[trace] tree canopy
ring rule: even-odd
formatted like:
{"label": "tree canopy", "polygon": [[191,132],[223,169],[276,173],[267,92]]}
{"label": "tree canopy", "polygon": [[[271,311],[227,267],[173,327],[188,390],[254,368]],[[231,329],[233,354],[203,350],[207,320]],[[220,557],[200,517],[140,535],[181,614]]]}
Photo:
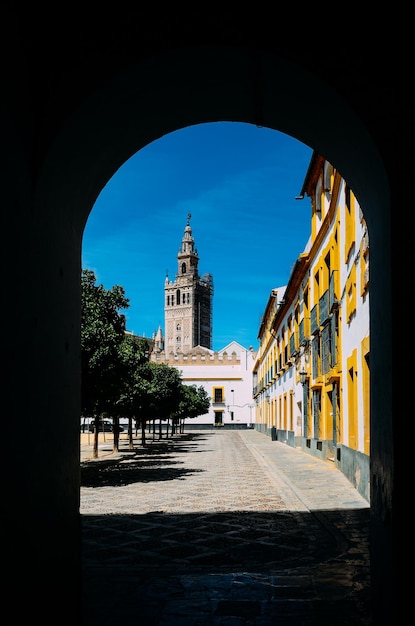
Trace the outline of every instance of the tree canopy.
{"label": "tree canopy", "polygon": [[[154,363],[149,360],[150,347],[148,339],[136,337],[126,332],[126,316],[120,312],[129,308],[129,302],[122,287],[117,285],[109,289],[97,284],[94,272],[90,270],[82,270],[81,281],[81,380],[82,397],[81,414],[93,416],[97,421],[104,413],[114,420],[114,445],[118,448],[118,422],[121,417],[126,417],[129,421],[130,443],[132,439],[131,420],[141,425],[143,446],[145,439],[144,430],[146,422],[153,420],[182,420],[204,414],[209,410],[210,401],[207,393],[203,387],[187,386],[182,382],[182,374],[178,369],[163,363]],[[98,428],[95,428],[94,456],[97,456],[98,436]]]}
{"label": "tree canopy", "polygon": [[125,338],[126,322],[125,316],[120,311],[127,309],[130,301],[126,298],[124,289],[120,286],[115,286],[108,290],[102,285],[97,285],[95,273],[90,270],[83,270],[81,277],[81,378],[82,402],[81,409],[84,414],[96,415],[110,409],[118,395],[120,376],[122,376],[122,357],[121,346]]}

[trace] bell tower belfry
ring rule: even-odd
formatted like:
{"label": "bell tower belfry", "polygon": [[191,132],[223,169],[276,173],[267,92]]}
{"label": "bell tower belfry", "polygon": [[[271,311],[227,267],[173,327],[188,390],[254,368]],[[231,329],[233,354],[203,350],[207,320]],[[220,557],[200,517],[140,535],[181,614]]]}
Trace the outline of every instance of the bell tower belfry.
{"label": "bell tower belfry", "polygon": [[180,249],[177,256],[178,266],[175,282],[170,282],[167,275],[165,279],[164,293],[165,299],[164,305],[165,319],[165,353],[188,353],[197,345],[211,349],[212,339],[212,312],[213,280],[211,274],[206,274],[200,277],[198,271],[199,259],[190,224],[191,215],[189,212]]}

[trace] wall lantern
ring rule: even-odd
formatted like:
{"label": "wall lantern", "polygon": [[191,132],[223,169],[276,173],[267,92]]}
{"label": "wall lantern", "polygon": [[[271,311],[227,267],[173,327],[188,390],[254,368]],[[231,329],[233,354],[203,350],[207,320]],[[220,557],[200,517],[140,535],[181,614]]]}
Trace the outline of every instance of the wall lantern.
{"label": "wall lantern", "polygon": [[300,383],[304,386],[306,383],[307,373],[303,368],[299,373]]}

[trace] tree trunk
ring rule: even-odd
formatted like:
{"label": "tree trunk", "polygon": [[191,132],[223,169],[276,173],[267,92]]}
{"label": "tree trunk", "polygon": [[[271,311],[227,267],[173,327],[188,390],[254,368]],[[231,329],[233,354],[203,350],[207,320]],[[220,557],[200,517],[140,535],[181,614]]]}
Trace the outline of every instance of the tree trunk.
{"label": "tree trunk", "polygon": [[93,454],[93,458],[98,458],[98,448],[99,428],[99,423],[100,421],[97,415],[94,415],[94,435]]}
{"label": "tree trunk", "polygon": [[118,416],[113,418],[113,453],[115,453],[119,451],[119,432],[120,434],[119,425],[119,418]]}
{"label": "tree trunk", "polygon": [[132,416],[128,417],[128,435],[129,445],[129,449],[132,450],[134,449],[133,440],[133,435]]}
{"label": "tree trunk", "polygon": [[141,435],[142,443],[141,441],[143,448],[146,444],[146,439],[145,430],[145,426],[146,426],[144,418],[142,416],[141,421]]}

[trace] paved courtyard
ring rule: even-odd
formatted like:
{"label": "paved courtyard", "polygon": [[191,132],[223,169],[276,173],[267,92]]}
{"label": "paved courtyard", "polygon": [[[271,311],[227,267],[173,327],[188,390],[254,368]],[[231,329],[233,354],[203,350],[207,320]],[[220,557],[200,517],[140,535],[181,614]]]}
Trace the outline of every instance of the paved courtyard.
{"label": "paved courtyard", "polygon": [[368,536],[369,506],[331,462],[321,461],[253,430],[208,430],[189,432],[160,440],[149,437],[144,448],[139,438],[134,441],[135,449],[130,451],[124,436],[118,454],[111,454],[112,440],[100,445],[98,460],[84,460],[91,457],[91,445],[81,445],[81,510],[83,557],[83,626],[181,626],[247,626],[370,625],[370,581]]}

